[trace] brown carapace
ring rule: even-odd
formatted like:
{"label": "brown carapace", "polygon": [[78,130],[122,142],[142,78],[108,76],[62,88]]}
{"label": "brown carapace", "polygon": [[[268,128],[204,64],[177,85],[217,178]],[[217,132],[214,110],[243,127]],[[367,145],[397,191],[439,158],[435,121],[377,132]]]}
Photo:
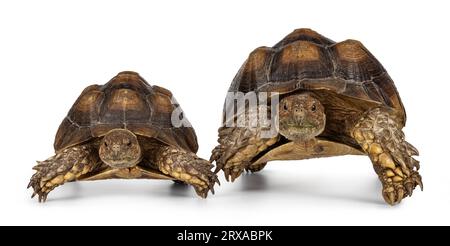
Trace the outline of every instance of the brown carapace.
{"label": "brown carapace", "polygon": [[[421,177],[418,172],[419,162],[411,156],[418,155],[418,151],[405,140],[402,130],[406,121],[405,110],[394,83],[384,68],[370,52],[358,41],[348,40],[337,43],[309,29],[297,29],[274,46],[257,48],[251,53],[232,82],[229,92],[256,93],[266,92],[279,95],[280,105],[267,106],[269,112],[273,107],[277,112],[274,123],[279,125],[277,133],[271,137],[261,136],[262,129],[225,124],[219,129],[219,145],[214,149],[210,160],[218,163],[216,171],[223,170],[227,179],[235,180],[244,170],[259,171],[271,160],[291,160],[350,154],[365,155],[369,156],[383,186],[382,195],[388,204],[398,204],[405,196],[410,196],[417,185],[422,188]],[[238,112],[249,115],[260,110],[234,110],[235,104],[226,102],[224,112],[235,112],[231,119],[224,119],[223,124],[236,119]]]}
{"label": "brown carapace", "polygon": [[176,127],[172,122],[172,112],[177,109],[180,117],[184,117],[181,110],[169,90],[148,84],[139,74],[129,71],[120,73],[104,85],[91,85],[83,91],[70,110],[67,116],[62,122],[57,132],[54,145],[56,154],[35,166],[36,173],[32,176],[28,187],[32,187],[34,191],[33,196],[38,195],[40,201],[45,201],[49,192],[66,182],[84,180],[95,180],[115,178],[141,178],[173,180],[192,185],[199,196],[206,197],[209,190],[213,191],[214,184],[218,181],[216,176],[211,170],[211,163],[196,156],[198,147],[196,135],[186,118],[182,119],[185,124]]}

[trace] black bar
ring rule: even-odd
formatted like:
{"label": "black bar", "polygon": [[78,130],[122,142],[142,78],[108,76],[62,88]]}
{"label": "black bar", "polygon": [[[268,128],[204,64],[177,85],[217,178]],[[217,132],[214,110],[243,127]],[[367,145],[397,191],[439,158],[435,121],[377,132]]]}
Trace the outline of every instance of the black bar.
{"label": "black bar", "polygon": [[[202,226],[194,227],[177,227],[161,226],[139,227],[83,227],[62,226],[58,227],[0,227],[0,234],[3,242],[12,242],[17,245],[24,241],[32,241],[45,244],[51,244],[66,245],[61,242],[67,242],[86,245],[107,245],[111,244],[130,245],[137,243],[141,245],[159,245],[169,246],[174,244],[209,245],[233,245],[240,243],[256,245],[266,244],[271,245],[278,245],[282,242],[286,245],[321,245],[325,244],[366,245],[392,245],[396,244],[405,245],[409,243],[428,242],[427,245],[433,242],[440,242],[447,244],[447,236],[450,232],[448,227],[374,227],[370,226],[364,227],[319,227],[251,226],[206,227]],[[47,242],[48,238],[54,243]]]}

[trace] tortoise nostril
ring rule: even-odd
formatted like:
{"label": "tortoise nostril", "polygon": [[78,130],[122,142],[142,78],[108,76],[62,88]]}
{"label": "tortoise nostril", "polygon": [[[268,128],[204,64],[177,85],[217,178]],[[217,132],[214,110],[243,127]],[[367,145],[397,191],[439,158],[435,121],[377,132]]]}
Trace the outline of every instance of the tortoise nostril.
{"label": "tortoise nostril", "polygon": [[116,152],[114,153],[119,152],[120,148],[120,145],[116,144],[115,143],[112,147],[113,152]]}

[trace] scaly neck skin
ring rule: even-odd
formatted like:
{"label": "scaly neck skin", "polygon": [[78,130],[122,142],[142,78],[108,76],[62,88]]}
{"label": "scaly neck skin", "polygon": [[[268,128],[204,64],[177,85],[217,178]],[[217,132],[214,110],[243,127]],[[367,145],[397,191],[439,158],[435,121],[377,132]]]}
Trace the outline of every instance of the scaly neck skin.
{"label": "scaly neck skin", "polygon": [[142,161],[142,165],[149,167],[152,167],[158,169],[158,167],[154,164],[157,162],[157,158],[162,147],[166,146],[167,145],[163,143],[154,138],[145,137],[141,136],[137,136],[140,143],[143,154],[142,153],[144,161],[143,163]]}
{"label": "scaly neck skin", "polygon": [[282,99],[279,104],[278,109],[278,127],[279,133],[288,139],[295,142],[308,144],[312,141],[315,142],[315,137],[321,134],[325,128],[326,118],[323,105],[311,93],[305,92],[303,93],[291,95]]}
{"label": "scaly neck skin", "polygon": [[114,129],[107,133],[103,138],[100,143],[99,151],[99,155],[102,161],[106,164],[114,168],[123,168],[132,167],[138,164],[142,159],[142,153],[140,145],[138,140],[135,134],[128,130],[124,129]]}

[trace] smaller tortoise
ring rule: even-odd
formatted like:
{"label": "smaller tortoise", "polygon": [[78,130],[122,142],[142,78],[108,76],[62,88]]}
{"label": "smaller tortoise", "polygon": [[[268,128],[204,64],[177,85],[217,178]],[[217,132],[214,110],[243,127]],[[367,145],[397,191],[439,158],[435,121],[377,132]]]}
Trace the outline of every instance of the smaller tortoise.
{"label": "smaller tortoise", "polygon": [[[235,99],[226,101],[224,109],[224,124],[219,130],[219,145],[214,149],[210,161],[216,161],[218,169],[223,169],[226,179],[234,180],[245,170],[254,172],[262,169],[269,160],[289,160],[352,154],[367,154],[372,161],[374,169],[383,185],[383,197],[388,204],[397,204],[405,197],[411,195],[416,185],[422,186],[421,177],[418,172],[419,162],[411,156],[418,155],[418,151],[406,141],[402,130],[406,120],[405,110],[395,86],[387,72],[372,54],[359,41],[349,40],[337,43],[309,29],[297,29],[273,47],[260,47],[253,51],[235,77],[229,90],[230,94],[254,92],[260,96],[261,92],[276,94],[280,99],[279,103],[249,106],[249,110],[239,110],[249,104],[249,97],[241,97],[247,101],[238,105],[235,111]],[[262,106],[267,113],[276,110],[275,117],[270,118],[277,132],[269,137],[261,135],[265,130],[262,124],[255,124],[250,120],[247,126],[236,126],[235,121],[240,119],[259,119],[257,115]]]}
{"label": "smaller tortoise", "polygon": [[[182,118],[182,112],[169,90],[159,87],[150,85],[135,72],[126,71],[120,73],[104,85],[91,85],[83,91],[70,110],[67,117],[63,120],[57,132],[54,145],[56,154],[35,166],[36,173],[32,176],[28,186],[34,189],[33,197],[38,194],[39,201],[45,201],[49,192],[58,186],[70,181],[121,178],[129,179],[134,178],[165,179],[193,185],[198,195],[205,199],[209,190],[214,192],[213,187],[218,180],[216,175],[211,171],[211,163],[196,156],[198,147],[196,135],[186,118]],[[176,128],[171,122],[172,112],[176,109],[185,124]]]}

